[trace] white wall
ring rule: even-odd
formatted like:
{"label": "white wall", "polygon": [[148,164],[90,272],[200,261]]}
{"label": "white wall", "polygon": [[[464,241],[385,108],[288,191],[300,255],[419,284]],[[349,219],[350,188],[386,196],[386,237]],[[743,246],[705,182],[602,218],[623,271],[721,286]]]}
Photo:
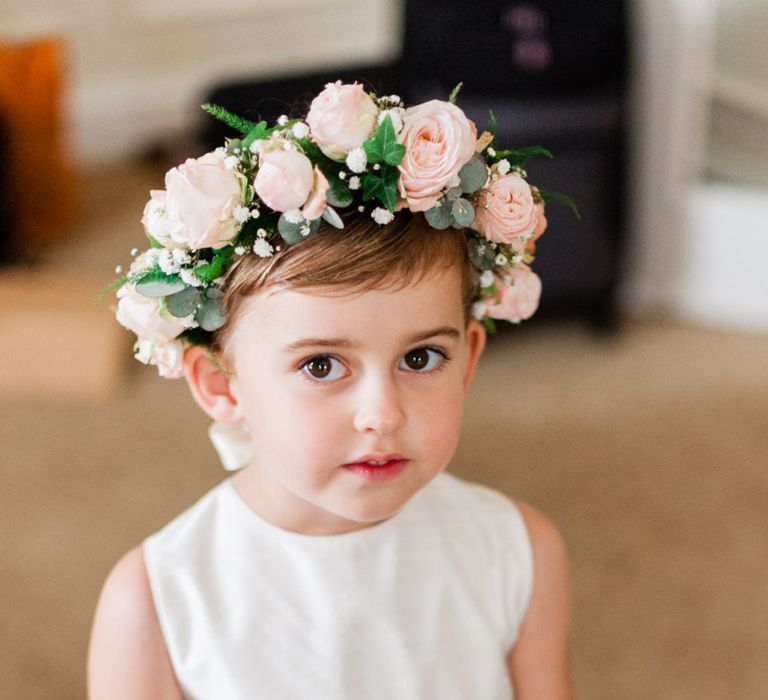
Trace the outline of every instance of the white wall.
{"label": "white wall", "polygon": [[195,108],[208,86],[221,80],[272,75],[324,65],[374,62],[395,55],[399,45],[400,3],[387,0],[187,0],[177,3],[160,0],[3,0],[1,38],[22,40],[48,33],[66,37],[70,52],[68,119],[71,149],[76,158],[87,165],[116,161],[151,139],[181,130],[198,116]]}

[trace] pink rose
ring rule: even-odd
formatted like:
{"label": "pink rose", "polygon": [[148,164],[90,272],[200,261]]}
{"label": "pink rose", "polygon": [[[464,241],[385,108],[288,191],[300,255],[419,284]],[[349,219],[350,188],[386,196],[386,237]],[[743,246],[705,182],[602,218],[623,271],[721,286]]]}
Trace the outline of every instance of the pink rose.
{"label": "pink rose", "polygon": [[401,175],[398,185],[400,194],[412,211],[426,211],[436,204],[444,188],[457,176],[459,171],[474,155],[477,136],[476,127],[457,106],[448,102],[432,100],[405,110],[403,129],[397,140],[407,148],[399,168]]}
{"label": "pink rose", "polygon": [[277,212],[285,212],[301,208],[307,201],[315,184],[315,175],[311,161],[305,155],[294,148],[284,149],[284,141],[277,139],[262,144],[259,160],[259,168],[254,181],[254,187],[257,194],[266,205]]}
{"label": "pink rose", "polygon": [[165,179],[166,191],[151,191],[151,199],[145,208],[142,222],[150,235],[163,245],[170,248],[185,246],[194,250],[205,248],[223,248],[238,234],[239,224],[233,217],[233,210],[242,203],[240,181],[236,172],[225,167],[223,159],[214,153],[209,153],[197,159],[188,159],[181,165],[168,171]]}
{"label": "pink rose", "polygon": [[359,84],[345,85],[338,81],[334,83],[328,83],[325,88],[312,102],[306,121],[309,126],[313,138],[324,154],[333,159],[338,160],[345,158],[350,151],[361,146],[374,130],[378,115],[378,108],[369,95],[364,92],[363,86]]}
{"label": "pink rose", "polygon": [[159,344],[166,344],[173,340],[187,328],[184,321],[171,315],[161,307],[160,298],[146,297],[137,292],[131,283],[121,286],[117,293],[118,302],[116,316],[117,321],[126,328],[134,332],[140,340],[144,340]]}
{"label": "pink rose", "polygon": [[476,207],[476,217],[472,227],[493,242],[511,244],[518,253],[523,251],[528,237],[532,234],[536,225],[537,217],[531,189],[526,180],[517,173],[512,173],[492,179],[496,169],[494,165],[491,170],[491,180],[487,188],[481,190]]}
{"label": "pink rose", "polygon": [[326,194],[330,184],[316,165],[314,171],[314,182],[312,190],[307,200],[302,209],[302,214],[306,220],[314,220],[320,217],[323,213],[327,205],[327,201]]}
{"label": "pink rose", "polygon": [[505,320],[516,323],[529,318],[534,314],[538,307],[542,288],[541,280],[530,268],[524,265],[519,265],[506,271],[504,276],[509,278],[509,282],[497,276],[495,282],[500,297],[498,301],[492,298],[483,299],[485,306],[485,315],[491,318]]}

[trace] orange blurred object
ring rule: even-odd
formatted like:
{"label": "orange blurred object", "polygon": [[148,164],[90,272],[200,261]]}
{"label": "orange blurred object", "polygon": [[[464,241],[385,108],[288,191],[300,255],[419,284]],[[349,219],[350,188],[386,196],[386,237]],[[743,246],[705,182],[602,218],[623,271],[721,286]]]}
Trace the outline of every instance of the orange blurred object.
{"label": "orange blurred object", "polygon": [[19,251],[33,256],[49,243],[65,237],[73,222],[76,206],[77,184],[73,168],[66,156],[62,117],[63,63],[64,46],[62,40],[47,38],[25,43],[0,43],[0,120],[7,132],[4,140],[9,153],[0,155],[5,159],[10,206],[13,224],[12,246]]}

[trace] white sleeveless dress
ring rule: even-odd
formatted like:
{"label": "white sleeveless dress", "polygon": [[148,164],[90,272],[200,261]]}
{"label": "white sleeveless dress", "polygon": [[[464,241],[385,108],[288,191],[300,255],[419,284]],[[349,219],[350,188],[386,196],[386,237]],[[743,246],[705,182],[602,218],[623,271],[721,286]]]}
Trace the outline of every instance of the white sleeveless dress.
{"label": "white sleeveless dress", "polygon": [[336,536],[308,536],[282,530],[259,517],[241,498],[229,478],[144,543],[144,554],[158,619],[179,682],[187,698],[198,700],[469,700],[501,700],[513,697],[505,661],[525,614],[532,589],[532,553],[524,521],[514,504],[496,491],[442,473],[387,521],[366,529]]}

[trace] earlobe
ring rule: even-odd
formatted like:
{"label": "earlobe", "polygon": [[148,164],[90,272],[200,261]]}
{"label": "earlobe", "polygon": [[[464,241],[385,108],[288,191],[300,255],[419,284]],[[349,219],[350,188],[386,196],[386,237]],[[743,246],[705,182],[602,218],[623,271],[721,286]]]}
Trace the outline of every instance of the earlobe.
{"label": "earlobe", "polygon": [[186,350],[183,363],[185,379],[196,402],[208,415],[216,421],[226,423],[236,423],[242,419],[239,403],[232,386],[232,375],[222,368],[210,349],[200,346],[192,346]]}
{"label": "earlobe", "polygon": [[473,319],[467,324],[466,334],[467,352],[467,363],[463,383],[465,392],[469,389],[481,354],[485,346],[487,336],[485,329],[477,320]]}

